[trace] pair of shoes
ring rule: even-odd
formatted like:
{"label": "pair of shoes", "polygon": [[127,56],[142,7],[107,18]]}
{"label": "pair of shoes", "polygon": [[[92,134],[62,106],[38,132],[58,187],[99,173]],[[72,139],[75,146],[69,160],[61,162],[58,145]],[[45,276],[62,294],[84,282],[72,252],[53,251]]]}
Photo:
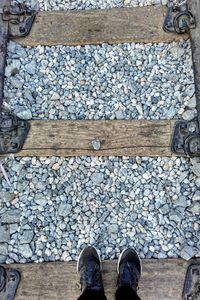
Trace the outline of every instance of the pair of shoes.
{"label": "pair of shoes", "polygon": [[[101,272],[101,260],[97,251],[94,247],[89,246],[82,250],[82,252],[80,253],[77,265],[77,271],[80,276],[81,290],[84,291],[87,289],[98,291],[103,290],[103,286]],[[136,292],[138,288],[138,283],[141,276],[141,262],[139,257],[137,253],[132,249],[130,248],[123,251],[120,256],[118,261],[117,268],[118,278],[117,285],[117,289],[123,287],[130,287]]]}

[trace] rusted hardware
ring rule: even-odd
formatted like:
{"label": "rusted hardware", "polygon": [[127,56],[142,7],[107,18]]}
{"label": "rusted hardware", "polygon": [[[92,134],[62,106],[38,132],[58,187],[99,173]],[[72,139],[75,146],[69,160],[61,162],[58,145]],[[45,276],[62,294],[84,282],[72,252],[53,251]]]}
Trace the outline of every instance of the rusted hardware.
{"label": "rusted hardware", "polygon": [[20,280],[20,273],[16,270],[8,268],[8,269],[1,266],[0,267],[0,299],[3,300],[14,300],[17,290]]}
{"label": "rusted hardware", "polygon": [[36,15],[36,11],[31,9],[30,9],[24,5],[12,5],[8,6],[4,6],[2,10],[3,20],[4,21],[8,21],[8,29],[9,37],[24,37],[29,34],[30,31]]}
{"label": "rusted hardware", "polygon": [[200,262],[196,262],[198,263],[194,263],[189,266],[187,271],[186,276],[183,292],[182,299],[185,300],[199,300],[200,298]]}
{"label": "rusted hardware", "polygon": [[15,153],[21,150],[30,129],[30,125],[28,121],[22,120],[11,114],[12,113],[3,112],[3,100],[4,96],[3,92],[4,88],[4,79],[6,59],[7,45],[9,37],[23,37],[27,35],[30,31],[34,20],[35,19],[36,11],[28,8],[23,5],[10,5],[11,0],[0,0],[0,66],[0,154]]}
{"label": "rusted hardware", "polygon": [[186,156],[193,157],[200,156],[200,138],[198,126],[198,121],[196,120],[192,120],[194,121],[178,121],[175,126],[174,132],[172,140],[172,144],[171,147],[173,152],[181,156]]}
{"label": "rusted hardware", "polygon": [[12,153],[16,153],[19,152],[22,148],[28,134],[30,128],[30,124],[26,121],[20,119],[16,116],[10,113],[3,112],[2,116],[2,120],[0,130],[0,154]]}
{"label": "rusted hardware", "polygon": [[179,34],[182,34],[187,32],[191,29],[195,28],[196,24],[195,19],[192,13],[189,9],[188,6],[187,1],[183,1],[180,3],[175,2],[172,0],[168,0],[168,9],[167,14],[165,18],[163,27],[164,31],[169,32],[175,32]]}
{"label": "rusted hardware", "polygon": [[195,93],[197,104],[197,118],[191,121],[179,121],[176,123],[172,139],[171,148],[172,152],[179,155],[183,156],[196,157],[200,156],[200,49],[200,27],[199,20],[197,20],[198,16],[199,16],[200,4],[199,0],[168,0],[168,10],[163,27],[165,31],[171,32],[182,33],[189,32],[190,36],[191,45],[193,62],[194,73],[195,87]]}
{"label": "rusted hardware", "polygon": [[93,149],[96,150],[100,150],[101,148],[101,142],[99,138],[96,138],[92,140],[91,144]]}

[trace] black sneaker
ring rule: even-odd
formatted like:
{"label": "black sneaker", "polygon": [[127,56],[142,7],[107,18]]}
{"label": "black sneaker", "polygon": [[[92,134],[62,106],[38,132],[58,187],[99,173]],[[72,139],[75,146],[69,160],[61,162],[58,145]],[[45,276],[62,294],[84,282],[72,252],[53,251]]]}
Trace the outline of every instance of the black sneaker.
{"label": "black sneaker", "polygon": [[77,266],[77,271],[80,275],[81,290],[83,291],[87,289],[98,291],[102,290],[103,292],[103,286],[101,272],[101,260],[97,251],[94,247],[89,246],[82,250],[82,251],[79,256]]}
{"label": "black sneaker", "polygon": [[141,276],[141,263],[140,259],[138,255],[133,249],[129,248],[130,249],[125,249],[121,254],[118,261],[117,269],[118,277],[117,288],[126,287],[130,287],[135,291],[137,291],[138,285],[139,280]]}

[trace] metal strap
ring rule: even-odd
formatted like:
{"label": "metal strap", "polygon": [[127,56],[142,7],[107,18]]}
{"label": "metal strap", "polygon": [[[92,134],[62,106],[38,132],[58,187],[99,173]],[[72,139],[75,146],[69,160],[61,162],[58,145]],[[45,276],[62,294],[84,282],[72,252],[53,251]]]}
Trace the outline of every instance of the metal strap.
{"label": "metal strap", "polygon": [[[1,116],[3,104],[3,100],[4,82],[5,71],[6,55],[7,50],[8,34],[8,22],[3,21],[3,16],[4,15],[0,14],[0,125],[1,123]],[[2,10],[5,5],[10,5],[11,0],[1,0],[0,6],[1,10]]]}
{"label": "metal strap", "polygon": [[32,26],[36,13],[36,11],[29,9],[22,5],[18,6],[11,6],[11,0],[0,0],[0,154],[15,153],[21,150],[29,131],[30,127],[29,122],[20,119],[14,115],[7,112],[3,112],[4,85],[4,80],[6,60],[7,46],[9,36],[15,36],[19,37],[26,36],[29,32]]}

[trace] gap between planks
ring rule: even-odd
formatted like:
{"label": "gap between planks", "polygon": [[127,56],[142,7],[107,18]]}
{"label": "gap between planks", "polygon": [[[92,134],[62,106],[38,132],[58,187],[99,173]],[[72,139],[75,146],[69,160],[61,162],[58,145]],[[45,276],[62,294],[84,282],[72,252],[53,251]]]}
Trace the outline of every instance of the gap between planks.
{"label": "gap between planks", "polygon": [[[80,294],[79,276],[76,273],[76,262],[54,262],[52,263],[45,263],[35,264],[37,263],[5,265],[5,267],[15,268],[21,272],[21,280],[15,300],[67,300],[76,300]],[[142,260],[143,267],[143,271],[139,286],[139,294],[142,300],[182,300],[182,292],[187,268],[190,263],[198,260],[192,260],[188,262],[181,259],[165,259],[161,260],[151,259]],[[117,277],[116,268],[117,261],[105,261],[103,264],[103,269],[102,273],[106,295],[108,300],[114,300],[114,296],[116,288]]]}
{"label": "gap between planks", "polygon": [[188,34],[179,35],[175,33],[165,33],[162,27],[167,10],[165,6],[145,6],[147,7],[127,8],[99,9],[93,10],[71,11],[63,11],[41,12],[38,13],[30,33],[27,37],[14,39],[23,46],[33,47],[39,45],[47,46],[60,45],[73,45],[100,44],[107,43],[111,44],[136,42],[151,43],[157,43],[162,42],[169,43],[174,41],[178,41],[182,39],[188,39]]}
{"label": "gap between planks", "polygon": [[[106,120],[102,121],[82,120],[36,120],[31,122],[31,128],[23,148],[16,156],[90,156],[147,156],[151,157],[164,156],[173,156],[170,146],[175,122],[174,120],[162,120],[156,121],[148,120]],[[96,139],[99,141],[101,146],[99,150],[94,150],[93,143]]]}

